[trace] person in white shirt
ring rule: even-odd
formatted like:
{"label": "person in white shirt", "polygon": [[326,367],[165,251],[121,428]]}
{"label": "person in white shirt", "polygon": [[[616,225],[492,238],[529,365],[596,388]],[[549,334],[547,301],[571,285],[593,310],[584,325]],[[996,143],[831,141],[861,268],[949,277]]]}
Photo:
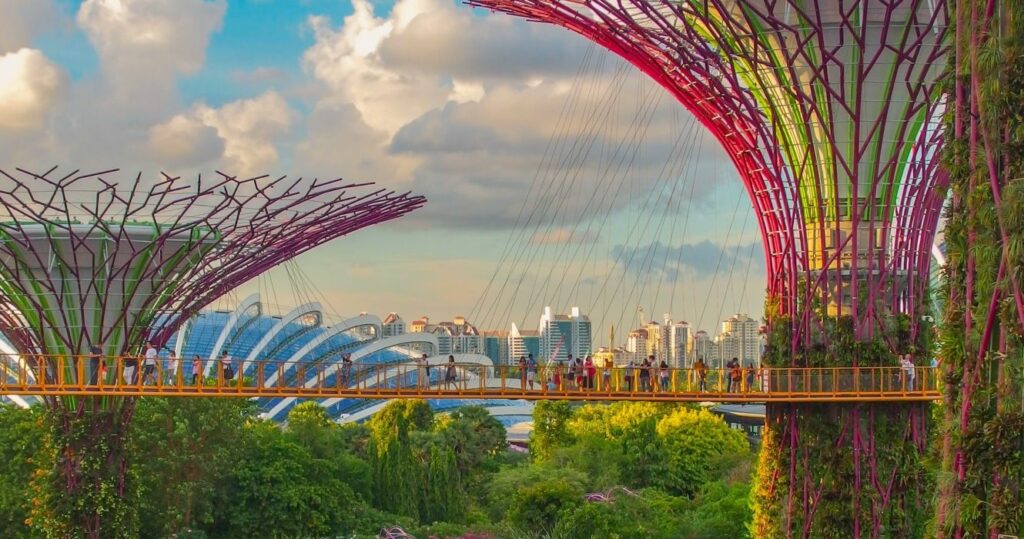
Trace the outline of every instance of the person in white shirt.
{"label": "person in white shirt", "polygon": [[170,351],[167,358],[166,377],[168,385],[174,385],[176,382],[176,378],[179,361],[174,351]]}
{"label": "person in white shirt", "polygon": [[915,371],[915,367],[908,355],[901,356],[900,364],[905,374],[906,383],[905,390],[910,391],[914,391]]}
{"label": "person in white shirt", "polygon": [[147,385],[156,383],[156,370],[158,358],[158,351],[155,343],[151,341],[148,344],[145,353],[143,376],[143,383]]}

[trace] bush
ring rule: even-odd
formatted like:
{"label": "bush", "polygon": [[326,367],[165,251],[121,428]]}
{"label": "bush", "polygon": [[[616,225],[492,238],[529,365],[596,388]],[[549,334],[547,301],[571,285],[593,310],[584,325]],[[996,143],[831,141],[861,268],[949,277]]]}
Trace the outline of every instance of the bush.
{"label": "bush", "polygon": [[539,530],[547,532],[553,530],[563,512],[570,511],[583,503],[583,490],[564,481],[549,480],[521,490],[515,495],[508,514],[508,520],[519,528],[527,530]]}

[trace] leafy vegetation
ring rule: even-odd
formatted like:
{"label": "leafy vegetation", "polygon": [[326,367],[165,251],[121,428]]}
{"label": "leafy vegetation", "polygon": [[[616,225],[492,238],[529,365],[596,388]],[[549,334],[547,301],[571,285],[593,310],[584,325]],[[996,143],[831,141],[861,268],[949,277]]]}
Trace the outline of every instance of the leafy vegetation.
{"label": "leafy vegetation", "polygon": [[[481,407],[471,406],[436,416],[424,401],[393,401],[365,425],[337,425],[315,402],[296,405],[284,426],[259,419],[251,401],[224,399],[140,399],[136,404],[131,436],[134,521],[138,527],[130,534],[144,537],[236,538],[249,537],[376,537],[381,527],[400,526],[416,537],[535,538],[681,538],[745,537],[750,518],[749,481],[753,459],[745,437],[708,412],[691,407],[637,403],[574,406],[563,403],[543,403],[537,407],[535,420],[548,426],[541,435],[544,453],[528,456],[507,450],[504,427]],[[35,498],[24,495],[38,475],[48,432],[40,409],[0,408],[0,451],[4,451],[0,487],[0,521],[5,537],[38,537],[44,534],[32,514]]]}

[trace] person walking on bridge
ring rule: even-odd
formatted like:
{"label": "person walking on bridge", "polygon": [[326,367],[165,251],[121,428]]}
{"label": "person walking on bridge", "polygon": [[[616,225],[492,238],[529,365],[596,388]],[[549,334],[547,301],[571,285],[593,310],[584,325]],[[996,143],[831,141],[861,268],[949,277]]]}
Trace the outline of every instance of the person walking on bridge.
{"label": "person walking on bridge", "polygon": [[527,383],[531,392],[534,388],[534,383],[537,375],[538,367],[537,362],[532,353],[530,353],[527,362]]}
{"label": "person walking on bridge", "polygon": [[453,355],[449,355],[445,373],[445,388],[448,389],[453,388],[457,388],[456,383],[456,370],[455,359]]}
{"label": "person walking on bridge", "polygon": [[915,367],[908,354],[901,356],[900,365],[905,374],[905,391],[914,391],[915,373]]}
{"label": "person walking on bridge", "polygon": [[698,358],[697,362],[694,365],[694,370],[698,378],[699,384],[699,392],[707,392],[706,382],[707,372],[708,370],[703,358]]}
{"label": "person walking on bridge", "polygon": [[586,375],[586,382],[585,380],[586,389],[593,390],[595,385],[596,371],[596,367],[590,355],[587,355],[584,363],[584,367]]}

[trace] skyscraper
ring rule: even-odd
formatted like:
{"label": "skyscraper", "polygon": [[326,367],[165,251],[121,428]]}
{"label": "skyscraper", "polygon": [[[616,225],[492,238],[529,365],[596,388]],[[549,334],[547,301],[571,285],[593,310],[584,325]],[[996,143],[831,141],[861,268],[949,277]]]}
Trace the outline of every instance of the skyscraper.
{"label": "skyscraper", "polygon": [[673,323],[667,319],[665,327],[667,336],[665,350],[666,348],[666,358],[672,366],[680,368],[687,366],[689,358],[687,353],[690,339],[691,337],[689,324],[685,322],[679,322]]}
{"label": "skyscraper", "polygon": [[759,364],[760,358],[760,352],[759,321],[751,318],[745,314],[736,314],[723,321],[718,339],[720,350],[720,357],[725,360],[737,358],[744,364],[750,363]]}
{"label": "skyscraper", "polygon": [[507,336],[507,352],[506,361],[510,364],[515,364],[519,358],[533,354],[536,359],[541,359],[541,351],[539,331],[533,330],[519,330],[514,322]]}
{"label": "skyscraper", "polygon": [[579,307],[572,307],[571,315],[553,314],[550,307],[545,307],[544,312],[541,317],[538,331],[540,335],[540,356],[550,361],[564,361],[570,353],[575,357],[584,356],[590,353],[592,341],[590,320],[587,316],[580,314]]}

